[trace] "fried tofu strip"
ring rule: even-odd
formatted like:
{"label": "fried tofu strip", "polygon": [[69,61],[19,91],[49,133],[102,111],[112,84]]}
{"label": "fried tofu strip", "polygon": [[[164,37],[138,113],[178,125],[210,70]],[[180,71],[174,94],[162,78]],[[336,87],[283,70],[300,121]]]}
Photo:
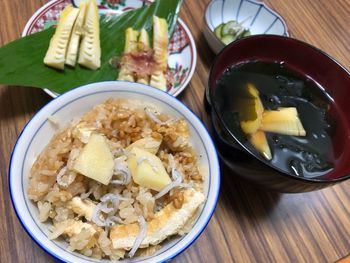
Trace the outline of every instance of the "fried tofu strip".
{"label": "fried tofu strip", "polygon": [[[202,193],[192,189],[184,190],[184,203],[180,209],[175,209],[173,202],[172,202],[165,206],[162,210],[155,214],[155,216],[151,221],[147,222],[147,234],[140,246],[142,248],[152,245],[157,245],[168,237],[177,234],[191,218],[205,199],[205,197]],[[140,231],[139,224],[134,223],[132,224],[115,226],[111,229],[110,236],[114,249],[130,249],[133,245]]]}
{"label": "fried tofu strip", "polygon": [[88,230],[91,234],[92,235],[96,233],[97,232],[95,228],[91,224],[83,222],[79,220],[69,219],[64,221],[63,221],[56,224],[53,231],[48,235],[49,239],[55,239],[60,236],[64,234],[70,237],[77,235],[84,229]]}
{"label": "fried tofu strip", "polygon": [[87,220],[91,221],[94,209],[95,209],[96,205],[90,200],[83,200],[79,197],[74,197],[73,199],[68,202],[67,207],[72,210],[77,214],[80,216],[84,216]]}

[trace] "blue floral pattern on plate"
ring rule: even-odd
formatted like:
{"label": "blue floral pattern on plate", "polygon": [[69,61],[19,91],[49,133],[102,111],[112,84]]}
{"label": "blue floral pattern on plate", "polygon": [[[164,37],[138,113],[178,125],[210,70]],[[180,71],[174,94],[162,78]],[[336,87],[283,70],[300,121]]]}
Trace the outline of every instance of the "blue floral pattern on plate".
{"label": "blue floral pattern on plate", "polygon": [[231,20],[235,20],[239,22],[244,21],[243,26],[248,27],[252,34],[271,34],[288,36],[289,35],[287,27],[285,22],[281,16],[271,9],[264,3],[252,0],[214,0],[208,5],[205,16],[209,28],[213,30],[222,23],[225,23]]}

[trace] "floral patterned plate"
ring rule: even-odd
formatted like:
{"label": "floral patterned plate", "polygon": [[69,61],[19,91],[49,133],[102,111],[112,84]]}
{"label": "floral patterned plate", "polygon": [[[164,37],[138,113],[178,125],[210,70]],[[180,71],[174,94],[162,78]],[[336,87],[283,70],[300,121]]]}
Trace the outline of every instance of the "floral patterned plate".
{"label": "floral patterned plate", "polygon": [[[191,33],[189,29],[181,19],[178,19],[178,22],[168,48],[169,54],[168,64],[170,69],[174,75],[174,84],[167,90],[171,95],[176,96],[182,92],[188,84],[194,72],[197,58],[197,53],[195,43]],[[66,5],[71,4],[75,6],[79,6],[80,0],[52,0],[37,10],[27,23],[22,33],[23,37],[47,28],[56,24],[60,13]],[[105,14],[107,13],[114,14],[141,7],[151,2],[147,0],[97,0],[101,14]],[[54,98],[60,95],[47,89],[44,90],[47,93]]]}

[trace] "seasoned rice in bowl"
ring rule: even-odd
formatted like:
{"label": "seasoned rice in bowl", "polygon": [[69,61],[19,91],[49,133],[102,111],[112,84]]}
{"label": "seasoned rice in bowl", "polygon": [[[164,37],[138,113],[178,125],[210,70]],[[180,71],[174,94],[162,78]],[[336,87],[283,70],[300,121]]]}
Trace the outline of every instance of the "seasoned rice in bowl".
{"label": "seasoned rice in bowl", "polygon": [[[139,84],[123,82],[106,82],[88,85],[64,94],[47,105],[29,122],[15,145],[9,171],[11,196],[17,215],[29,235],[44,249],[56,258],[66,262],[92,262],[99,258],[103,261],[130,256],[130,249],[140,246],[131,262],[161,262],[171,259],[190,245],[204,229],[214,211],[219,189],[219,167],[215,149],[205,129],[200,122],[188,109],[175,99],[162,92]],[[121,168],[120,163],[128,160],[129,145],[136,141],[136,148],[140,148],[140,138],[151,138],[154,143],[146,144],[151,151],[155,146],[154,141],[162,142],[156,154],[169,177],[169,185],[177,186],[163,196],[164,189],[153,190],[133,181],[125,185],[113,184],[127,180],[121,173],[114,174],[106,186],[74,170],[74,164],[89,143],[90,138],[96,135],[102,135],[115,161],[119,158],[117,167]],[[126,103],[133,112],[130,123],[123,121],[109,121],[108,107],[125,110]],[[152,161],[140,157],[137,161],[152,165]],[[109,98],[126,98],[122,99],[112,99],[102,106],[98,106]],[[49,154],[54,158],[45,160],[44,156]],[[117,203],[117,210],[111,209]],[[178,181],[180,173],[183,180]],[[167,230],[158,234],[160,229]],[[120,113],[120,118],[127,118]],[[68,122],[74,118],[73,124]]]}
{"label": "seasoned rice in bowl", "polygon": [[[100,259],[105,258],[116,260],[124,257],[131,248],[130,258],[134,255],[138,247],[147,249],[148,253],[155,252],[163,240],[175,234],[185,235],[191,225],[200,205],[204,202],[203,187],[203,179],[198,166],[196,154],[189,143],[189,129],[185,120],[158,113],[156,107],[134,100],[110,99],[104,103],[97,105],[90,111],[58,132],[38,157],[31,169],[28,191],[28,197],[38,205],[40,222],[52,222],[52,228],[48,238],[55,239],[61,236],[69,243],[68,249],[72,251],[76,250],[85,255]],[[103,136],[114,159],[114,167],[113,176],[107,186],[76,171],[75,164],[92,134],[99,134]],[[156,191],[138,184],[134,181],[127,161],[133,153],[131,150],[133,145],[155,153],[162,163],[167,173],[172,175],[174,181],[164,186],[164,190]],[[184,214],[190,208],[186,220],[170,231],[161,226],[158,220],[172,221],[171,217],[179,211]],[[138,222],[141,218],[145,223],[147,234],[138,239],[142,228]],[[198,198],[196,208],[183,207],[185,202],[192,202],[194,198]],[[120,179],[120,175],[130,177],[126,180]],[[169,210],[167,215],[163,215],[163,209]],[[140,239],[141,244],[133,246]],[[155,229],[150,228],[156,221]],[[52,118],[53,125],[57,124]],[[139,253],[145,252],[140,249]]]}

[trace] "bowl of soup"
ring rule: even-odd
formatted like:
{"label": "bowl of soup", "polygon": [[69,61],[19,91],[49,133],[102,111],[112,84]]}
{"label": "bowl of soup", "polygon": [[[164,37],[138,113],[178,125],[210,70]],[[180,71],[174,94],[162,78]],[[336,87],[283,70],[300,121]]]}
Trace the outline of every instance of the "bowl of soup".
{"label": "bowl of soup", "polygon": [[217,57],[211,69],[206,97],[212,119],[215,140],[223,162],[238,175],[265,187],[282,192],[304,192],[323,188],[348,179],[350,174],[350,130],[349,100],[350,73],[336,61],[324,52],[306,43],[287,37],[268,35],[258,35],[239,40],[227,46]]}

